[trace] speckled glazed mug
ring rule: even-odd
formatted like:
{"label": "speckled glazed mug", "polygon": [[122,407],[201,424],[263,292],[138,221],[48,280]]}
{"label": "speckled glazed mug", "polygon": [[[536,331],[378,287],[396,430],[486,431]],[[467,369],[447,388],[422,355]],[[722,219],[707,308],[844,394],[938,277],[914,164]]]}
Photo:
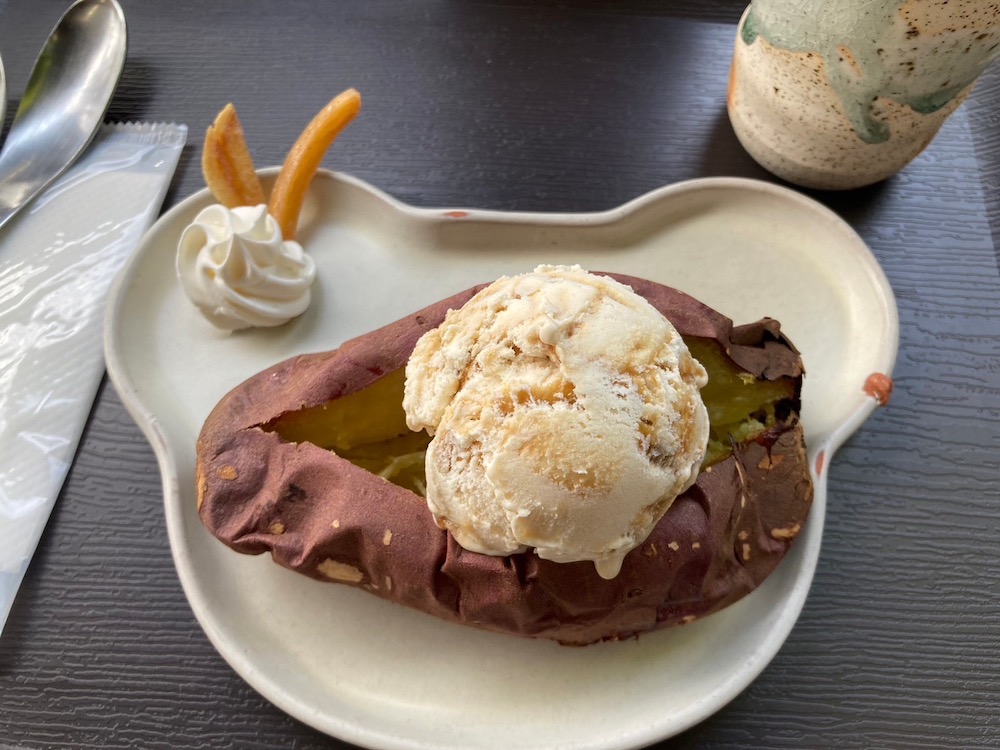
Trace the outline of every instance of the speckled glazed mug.
{"label": "speckled glazed mug", "polygon": [[738,138],[750,154],[767,170],[799,186],[823,189],[849,189],[877,182],[897,173],[929,144],[946,118],[962,103],[979,75],[1000,55],[1000,0],[752,0],[739,25],[729,83],[728,112]]}

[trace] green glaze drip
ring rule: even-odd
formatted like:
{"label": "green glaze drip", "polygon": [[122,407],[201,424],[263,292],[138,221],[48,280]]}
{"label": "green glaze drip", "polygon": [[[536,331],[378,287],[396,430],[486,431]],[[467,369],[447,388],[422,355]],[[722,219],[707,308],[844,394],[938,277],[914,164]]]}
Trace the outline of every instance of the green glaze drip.
{"label": "green glaze drip", "polygon": [[921,97],[919,96],[907,100],[907,104],[917,112],[921,114],[930,114],[939,110],[945,106],[955,98],[965,87],[964,85],[947,88],[937,92],[931,93]]}
{"label": "green glaze drip", "polygon": [[740,30],[741,37],[744,43],[751,44],[757,39],[759,32],[757,28],[755,16],[752,11],[747,16]]}
{"label": "green glaze drip", "polygon": [[[947,33],[927,35],[908,22],[901,11],[905,0],[754,0],[740,33],[743,43],[751,44],[761,35],[770,45],[793,52],[812,52],[822,58],[828,80],[841,101],[857,135],[867,143],[885,143],[891,135],[888,125],[874,115],[875,102],[881,98],[903,104],[922,114],[932,113],[951,103],[1000,55],[1000,8],[969,7],[963,11],[961,0],[948,4],[927,3],[927,14],[936,13],[935,19],[950,15],[935,26],[953,30]],[[923,12],[920,2],[908,3]]]}

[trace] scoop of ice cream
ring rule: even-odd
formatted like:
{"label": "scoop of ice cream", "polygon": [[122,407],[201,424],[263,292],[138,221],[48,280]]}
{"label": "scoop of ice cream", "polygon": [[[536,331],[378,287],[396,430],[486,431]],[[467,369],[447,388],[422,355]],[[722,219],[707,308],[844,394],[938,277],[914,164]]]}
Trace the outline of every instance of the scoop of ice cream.
{"label": "scoop of ice cream", "polygon": [[268,327],[280,325],[305,311],[311,302],[310,288],[316,275],[315,264],[298,242],[283,240],[280,228],[263,205],[230,209],[220,205],[212,205],[202,210],[185,230],[180,238],[176,263],[178,277],[188,297],[214,325],[224,329],[235,330],[253,326]]}
{"label": "scoop of ice cream", "polygon": [[708,377],[669,321],[630,288],[609,278],[589,274],[577,266],[539,266],[533,273],[497,280],[419,340],[407,364],[404,403],[409,428],[434,435],[426,455],[427,503],[435,518],[466,550],[502,556],[532,548],[543,558],[563,562],[591,560],[604,578],[616,577],[625,554],[642,543],[676,497],[695,481],[708,440],[708,417],[699,392]]}

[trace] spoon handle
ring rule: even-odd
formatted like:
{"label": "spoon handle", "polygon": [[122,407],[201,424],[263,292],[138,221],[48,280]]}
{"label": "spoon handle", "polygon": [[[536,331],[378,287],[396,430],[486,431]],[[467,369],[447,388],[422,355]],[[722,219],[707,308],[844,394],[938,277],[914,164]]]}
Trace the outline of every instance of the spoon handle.
{"label": "spoon handle", "polygon": [[[30,138],[23,138],[26,134],[23,129],[19,132],[12,126],[5,148],[0,156],[0,228],[4,225],[63,172],[76,159],[58,159],[54,161],[46,155],[36,155],[32,153]],[[81,152],[91,138],[84,142],[77,153]],[[20,141],[29,141],[26,145]]]}
{"label": "spoon handle", "polygon": [[0,229],[17,213],[17,209],[11,209],[7,207],[2,207],[4,208],[0,208]]}
{"label": "spoon handle", "polygon": [[0,205],[0,228],[6,225],[8,221],[20,211],[24,204],[24,203],[14,206],[4,205]]}
{"label": "spoon handle", "polygon": [[12,142],[18,134],[13,127],[8,137],[7,145],[0,157],[0,229],[4,225],[63,172],[76,158],[90,141],[90,136],[81,144],[71,158],[63,158],[53,162],[42,155],[35,156],[27,149],[17,147]]}

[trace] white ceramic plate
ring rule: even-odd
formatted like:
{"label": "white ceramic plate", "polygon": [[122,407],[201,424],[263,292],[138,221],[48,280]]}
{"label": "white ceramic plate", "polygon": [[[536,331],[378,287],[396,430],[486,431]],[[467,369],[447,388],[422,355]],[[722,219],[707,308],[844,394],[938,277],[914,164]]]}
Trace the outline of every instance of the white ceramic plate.
{"label": "white ceramic plate", "polygon": [[[743,690],[775,655],[796,621],[813,577],[825,514],[826,467],[835,449],[876,407],[863,386],[871,373],[891,374],[899,338],[895,301],[882,271],[860,238],[833,213],[802,195],[767,183],[738,179],[705,179],[668,186],[605,213],[563,215],[412,209],[348,175],[323,173],[314,182],[302,218],[300,238],[320,267],[313,306],[285,328],[225,334],[213,329],[186,300],[174,277],[174,254],[179,233],[211,198],[204,191],[179,204],[156,223],[117,281],[107,315],[106,354],[110,378],[157,453],[163,480],[169,537],[180,579],[195,614],[218,651],[249,684],[289,714],[331,735],[373,748],[637,748],[680,732],[712,714]],[[810,521],[792,551],[762,587],[735,605],[702,621],[625,642],[573,648],[480,632],[390,604],[361,591],[314,581],[274,565],[268,557],[239,556],[208,535],[195,514],[194,444],[204,418],[224,393],[252,374],[298,352],[325,350],[476,283],[544,263],[577,263],[591,270],[617,271],[645,277],[688,292],[741,323],[767,315],[777,318],[802,352],[808,373],[803,396],[803,416],[817,491]]]}

